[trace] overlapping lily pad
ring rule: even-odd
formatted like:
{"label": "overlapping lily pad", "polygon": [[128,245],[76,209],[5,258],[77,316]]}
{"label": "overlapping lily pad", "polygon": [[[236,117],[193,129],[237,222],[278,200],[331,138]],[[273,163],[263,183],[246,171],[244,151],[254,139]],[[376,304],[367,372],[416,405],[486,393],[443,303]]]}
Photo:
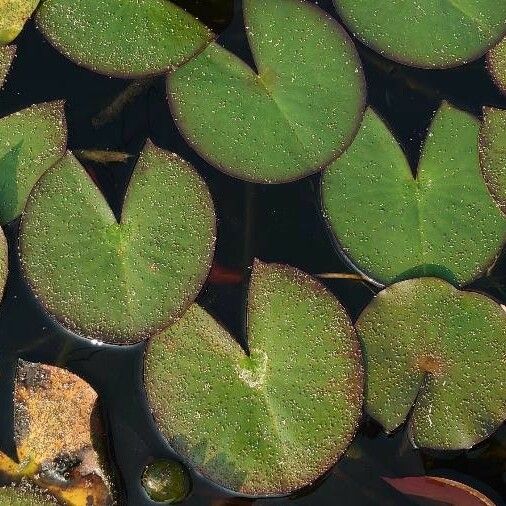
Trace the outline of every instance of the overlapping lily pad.
{"label": "overlapping lily pad", "polygon": [[480,159],[482,172],[489,189],[502,211],[506,214],[506,110],[490,108],[484,108],[484,115],[482,128],[480,134]]}
{"label": "overlapping lily pad", "polygon": [[183,160],[148,143],[140,156],[129,185],[119,224],[102,195],[82,167],[70,153],[44,175],[31,193],[21,222],[20,239],[21,259],[28,282],[44,307],[65,325],[83,335],[121,344],[139,340],[162,329],[182,313],[193,300],[200,289],[209,269],[215,242],[215,218],[212,200],[205,184],[194,170]]}
{"label": "overlapping lily pad", "polygon": [[0,47],[0,90],[3,86],[6,78],[13,60],[15,56],[16,52],[16,46],[12,45],[10,46]]}
{"label": "overlapping lily pad", "polygon": [[55,498],[35,488],[27,487],[17,487],[9,486],[0,488],[0,503],[6,506],[55,506],[59,504]]}
{"label": "overlapping lily pad", "polygon": [[45,0],[37,11],[37,23],[40,29],[52,44],[66,56],[78,64],[104,74],[130,77],[162,73],[181,65],[201,50],[214,38],[210,30],[182,8],[168,0]]}
{"label": "overlapping lily pad", "polygon": [[491,49],[491,50],[488,54],[488,67],[493,78],[498,87],[506,94],[506,36],[498,45]]}
{"label": "overlapping lily pad", "polygon": [[500,252],[506,238],[506,222],[488,191],[480,171],[478,149],[479,122],[467,114],[444,103],[434,117],[423,149],[416,179],[412,175],[409,165],[404,154],[389,130],[372,110],[367,110],[361,129],[352,145],[324,174],[322,185],[323,207],[330,227],[341,247],[358,268],[380,283],[385,284],[416,276],[431,276],[440,277],[457,284],[465,284],[477,277],[493,263]]}
{"label": "overlapping lily pad", "polygon": [[0,223],[5,224],[16,218],[21,214],[29,194],[35,184],[42,174],[59,160],[63,156],[66,147],[67,133],[63,102],[53,102],[38,104],[0,119]]}
{"label": "overlapping lily pad", "polygon": [[18,463],[0,452],[0,478],[4,481],[32,484],[71,506],[108,505],[113,504],[113,496],[108,474],[103,465],[105,461],[105,446],[100,434],[103,430],[97,405],[97,394],[85,381],[65,370],[57,367],[20,361],[17,373],[15,393],[15,431]]}
{"label": "overlapping lily pad", "polygon": [[278,183],[297,179],[319,170],[338,156],[353,139],[363,114],[364,94],[364,80],[359,60],[352,42],[337,22],[315,6],[303,0],[243,0],[247,35],[258,73],[217,43],[212,44],[196,58],[168,77],[168,95],[173,115],[182,133],[198,152],[218,168],[238,178],[258,182]]}
{"label": "overlapping lily pad", "polygon": [[27,21],[35,10],[40,0],[2,0],[0,3],[0,45],[8,44],[14,40],[19,34]]}
{"label": "overlapping lily pad", "polygon": [[246,495],[273,495],[286,494],[315,480],[341,456],[352,439],[361,415],[362,391],[362,370],[360,349],[347,314],[337,300],[319,283],[301,271],[285,266],[255,262],[252,275],[248,305],[248,355],[243,351],[226,330],[199,306],[193,305],[178,322],[153,339],[147,352],[145,366],[145,381],[149,399],[159,426],[173,448],[202,474],[221,485]]}
{"label": "overlapping lily pad", "polygon": [[506,3],[492,0],[367,0],[358,2],[354,0],[333,0],[342,20],[359,39],[382,55],[404,64],[427,68],[443,68],[457,66],[476,59],[483,55],[506,34]]}
{"label": "overlapping lily pad", "polygon": [[460,291],[444,281],[434,278],[420,278],[400,282],[380,292],[357,320],[357,330],[364,344],[367,376],[366,407],[370,415],[379,421],[388,432],[393,431],[410,416],[409,428],[414,444],[420,447],[443,449],[467,449],[487,437],[502,424],[506,417],[506,371],[504,364],[506,353],[506,313],[503,307],[482,294]]}

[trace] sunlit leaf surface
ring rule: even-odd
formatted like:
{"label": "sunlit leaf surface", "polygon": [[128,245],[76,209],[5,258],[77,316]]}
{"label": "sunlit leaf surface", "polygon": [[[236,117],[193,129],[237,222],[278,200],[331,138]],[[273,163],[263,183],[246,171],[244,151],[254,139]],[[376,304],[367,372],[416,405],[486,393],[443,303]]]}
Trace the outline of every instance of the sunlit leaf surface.
{"label": "sunlit leaf surface", "polygon": [[370,415],[381,423],[388,432],[393,431],[409,417],[409,429],[415,446],[440,449],[466,449],[485,439],[501,425],[506,418],[506,370],[504,363],[506,352],[506,312],[503,307],[482,294],[457,290],[452,285],[435,278],[419,278],[401,282],[382,290],[357,320],[357,331],[364,344],[367,378],[366,408]]}
{"label": "sunlit leaf surface", "polygon": [[315,6],[303,0],[244,0],[244,15],[248,38],[258,73],[234,55],[214,42],[196,58],[168,77],[168,94],[172,112],[181,131],[196,150],[218,168],[238,178],[260,182],[286,182],[316,172],[336,158],[352,140],[362,116],[364,100],[364,80],[360,63],[352,42],[337,22]]}
{"label": "sunlit leaf surface", "polygon": [[436,114],[429,129],[415,179],[403,152],[387,127],[371,109],[367,111],[361,129],[350,148],[324,173],[322,184],[323,207],[330,227],[341,248],[358,268],[383,285],[403,279],[418,276],[437,276],[457,284],[465,284],[477,277],[492,265],[502,248],[506,237],[506,222],[489,193],[480,170],[478,148],[479,122],[467,114],[444,103]]}
{"label": "sunlit leaf surface", "polygon": [[456,66],[476,59],[484,54],[504,36],[506,29],[506,2],[494,0],[361,0],[334,0],[338,12],[342,20],[360,40],[383,55],[404,64],[427,68],[442,68]]}
{"label": "sunlit leaf surface", "polygon": [[41,0],[0,0],[0,45],[8,44],[16,38],[23,28],[27,20],[32,14]]}
{"label": "sunlit leaf surface", "polygon": [[13,60],[15,56],[16,52],[16,46],[10,45],[11,46],[0,47],[0,90],[3,86],[6,78]]}
{"label": "sunlit leaf surface", "polygon": [[199,306],[192,305],[183,318],[163,333],[153,338],[146,355],[145,380],[148,395],[157,423],[173,448],[201,473],[221,485],[244,494],[259,495],[286,494],[312,482],[329,468],[343,453],[352,439],[361,415],[362,397],[362,369],[360,348],[347,314],[330,292],[305,273],[290,267],[256,262],[253,269],[248,302],[248,355],[244,352],[230,334]]}
{"label": "sunlit leaf surface", "polygon": [[491,49],[491,50],[488,54],[488,67],[493,78],[498,87],[506,94],[506,36],[498,45]]}
{"label": "sunlit leaf surface", "polygon": [[30,195],[22,220],[20,236],[20,251],[27,280],[45,308],[65,325],[83,335],[117,343],[138,341],[163,328],[181,314],[197,295],[208,272],[214,250],[215,232],[215,218],[212,200],[205,184],[191,166],[175,155],[148,143],[142,153],[132,176],[123,206],[121,220],[117,221],[103,196],[71,153],[43,176]]}
{"label": "sunlit leaf surface", "polygon": [[28,195],[41,175],[62,157],[66,148],[67,132],[63,101],[38,104],[0,119],[0,223],[5,224],[18,217],[24,208]]}
{"label": "sunlit leaf surface", "polygon": [[0,477],[4,482],[15,481],[30,482],[58,498],[65,504],[73,506],[105,506],[113,503],[112,494],[108,476],[103,468],[104,455],[102,426],[97,405],[97,394],[86,382],[62,368],[19,361],[15,392],[15,432],[18,462],[10,459],[7,455],[0,453]]}
{"label": "sunlit leaf surface", "polygon": [[490,108],[484,108],[484,116],[482,128],[480,134],[480,161],[483,175],[490,191],[497,202],[503,213],[506,213],[506,110]]}
{"label": "sunlit leaf surface", "polygon": [[37,12],[37,22],[40,29],[52,44],[64,54],[78,64],[104,74],[131,77],[165,72],[182,64],[206,46],[212,40],[213,35],[208,28],[184,10],[168,0],[45,0]]}
{"label": "sunlit leaf surface", "polygon": [[0,488],[0,503],[4,506],[54,506],[60,504],[55,497],[39,490],[38,488],[24,484],[22,487],[10,486]]}

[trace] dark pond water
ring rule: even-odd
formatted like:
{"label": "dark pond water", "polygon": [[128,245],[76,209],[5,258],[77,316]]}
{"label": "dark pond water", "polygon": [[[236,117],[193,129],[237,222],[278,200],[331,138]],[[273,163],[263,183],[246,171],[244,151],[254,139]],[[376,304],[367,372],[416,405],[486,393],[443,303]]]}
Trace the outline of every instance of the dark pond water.
{"label": "dark pond water", "polygon": [[[169,114],[163,78],[154,79],[114,120],[97,127],[91,120],[129,85],[128,81],[103,77],[77,67],[53,50],[30,23],[18,40],[18,55],[0,100],[0,117],[43,100],[66,99],[70,149],[109,149],[133,154],[129,163],[101,165],[85,162],[86,167],[100,186],[114,211],[118,212],[135,159],[148,136],[161,147],[178,153],[191,162],[205,178],[214,196],[219,222],[216,264],[240,272],[245,282],[237,284],[207,284],[198,301],[238,337],[244,341],[244,308],[248,269],[254,258],[291,264],[311,273],[351,271],[335,249],[321,219],[318,176],[279,186],[263,186],[241,182],[222,174],[198,157],[181,138]],[[85,378],[99,393],[110,442],[110,450],[122,494],[119,503],[138,506],[152,504],[139,484],[144,465],[154,458],[174,456],[154,427],[142,390],[142,344],[128,347],[97,346],[68,332],[48,318],[29,293],[19,273],[16,251],[17,222],[6,227],[11,253],[11,269],[4,301],[0,306],[0,355],[2,378],[0,389],[0,445],[5,452],[12,452],[12,379],[17,357],[65,366]],[[474,486],[502,505],[506,486],[506,425],[492,437],[469,452],[431,453],[412,449],[403,430],[387,438],[373,421],[364,417],[361,431],[344,459],[313,487],[291,498],[257,501],[261,504],[332,505],[394,505],[435,504],[402,496],[383,481],[381,477],[429,474],[451,477]],[[498,93],[485,71],[483,60],[451,71],[425,71],[412,69],[387,61],[358,44],[368,83],[369,102],[387,120],[415,168],[428,125],[442,98],[478,116],[484,104],[506,108],[506,100]],[[371,288],[355,280],[334,280],[327,283],[355,319],[375,294]],[[214,29],[221,30],[233,16],[233,0],[177,1],[205,19]],[[231,496],[194,475],[192,493],[184,505],[244,504],[248,501],[219,502]],[[506,260],[503,255],[491,277],[472,285],[506,303]],[[223,43],[243,58],[251,61],[238,16],[223,35]],[[335,15],[326,1],[319,4]]]}

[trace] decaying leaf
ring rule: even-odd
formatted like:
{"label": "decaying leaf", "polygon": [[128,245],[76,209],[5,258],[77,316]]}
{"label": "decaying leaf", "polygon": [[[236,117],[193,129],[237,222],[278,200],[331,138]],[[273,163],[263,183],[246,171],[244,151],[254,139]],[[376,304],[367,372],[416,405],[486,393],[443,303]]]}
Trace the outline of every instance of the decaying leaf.
{"label": "decaying leaf", "polygon": [[19,361],[15,390],[15,437],[19,463],[0,453],[0,476],[4,482],[28,480],[56,497],[65,504],[76,506],[103,506],[113,504],[113,490],[103,462],[102,431],[97,402],[97,394],[85,381],[65,370],[58,367]]}

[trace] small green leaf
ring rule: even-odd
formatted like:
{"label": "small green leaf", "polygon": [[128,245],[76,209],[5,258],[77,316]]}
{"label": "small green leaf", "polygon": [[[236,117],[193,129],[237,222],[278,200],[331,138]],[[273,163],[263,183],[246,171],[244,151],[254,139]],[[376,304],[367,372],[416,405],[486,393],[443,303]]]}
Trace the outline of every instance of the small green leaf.
{"label": "small green leaf", "polygon": [[168,0],[44,0],[37,13],[37,22],[41,31],[56,48],[73,61],[94,71],[109,75],[132,77],[163,73],[181,65],[205,47],[213,38],[212,32],[204,25],[184,10]]}
{"label": "small green leaf", "polygon": [[483,123],[480,134],[480,160],[482,172],[489,189],[502,211],[506,214],[506,110],[490,108],[484,108],[484,116]]}
{"label": "small green leaf", "polygon": [[151,463],[145,468],[142,478],[142,485],[148,495],[153,501],[168,504],[174,504],[182,501],[189,495],[191,488],[191,480],[188,471],[181,463],[174,460],[160,459]]}
{"label": "small green leaf", "polygon": [[481,57],[504,36],[506,23],[506,2],[493,0],[409,0],[333,0],[341,19],[360,40],[384,56],[404,64],[425,68],[445,68],[460,65]]}
{"label": "small green leaf", "polygon": [[215,218],[212,200],[205,184],[188,164],[175,155],[164,151],[148,142],[135,168],[124,202],[122,216],[119,224],[100,192],[71,153],[44,175],[31,193],[21,222],[20,250],[23,267],[29,283],[44,307],[65,325],[84,335],[120,344],[139,340],[159,331],[181,314],[197,295],[209,270],[215,242]]}
{"label": "small green leaf", "polygon": [[3,86],[11,65],[16,53],[16,46],[10,45],[11,46],[0,47],[0,90]]}
{"label": "small green leaf", "polygon": [[491,49],[488,55],[488,68],[496,84],[503,93],[506,94],[506,36],[498,45]]}
{"label": "small green leaf", "polygon": [[222,486],[247,495],[273,495],[286,494],[312,482],[340,458],[353,437],[361,415],[363,381],[360,348],[348,316],[337,300],[318,282],[301,271],[285,266],[255,262],[252,275],[248,306],[248,355],[214,319],[197,305],[192,305],[182,319],[152,340],[146,355],[145,380],[148,395],[157,423],[173,448],[201,473]]}
{"label": "small green leaf", "polygon": [[480,172],[478,150],[479,122],[467,114],[444,103],[434,117],[422,152],[417,178],[413,178],[409,165],[401,149],[386,126],[372,110],[367,111],[361,129],[352,145],[324,174],[322,185],[323,207],[332,231],[343,250],[358,268],[382,284],[388,284],[413,276],[432,276],[444,278],[453,283],[465,284],[477,277],[493,264],[506,239],[506,221],[491,198]]}
{"label": "small green leaf", "polygon": [[19,35],[25,24],[37,7],[40,0],[0,0],[0,45],[5,45],[10,43]]}
{"label": "small green leaf", "polygon": [[360,63],[352,42],[340,25],[317,7],[302,0],[244,0],[244,15],[247,33],[258,73],[234,55],[215,43],[186,65],[168,77],[168,95],[173,115],[183,134],[196,150],[218,168],[237,178],[258,182],[279,183],[297,179],[317,171],[337,157],[353,139],[362,116],[364,103],[364,79]]}
{"label": "small green leaf", "polygon": [[506,355],[506,312],[501,306],[482,294],[458,290],[444,281],[434,278],[420,278],[400,282],[380,292],[357,320],[357,329],[364,345],[367,376],[366,406],[370,415],[380,422],[388,432],[393,431],[410,415],[410,435],[416,446],[440,449],[460,449],[469,448],[486,438],[506,420],[506,376],[504,362]]}
{"label": "small green leaf", "polygon": [[0,223],[5,224],[16,218],[21,214],[29,194],[35,184],[42,174],[62,157],[65,151],[67,135],[63,101],[38,104],[0,119]]}
{"label": "small green leaf", "polygon": [[0,488],[0,504],[7,506],[57,506],[58,504],[55,498],[39,491],[39,490],[34,487],[28,486],[22,487],[9,486]]}

